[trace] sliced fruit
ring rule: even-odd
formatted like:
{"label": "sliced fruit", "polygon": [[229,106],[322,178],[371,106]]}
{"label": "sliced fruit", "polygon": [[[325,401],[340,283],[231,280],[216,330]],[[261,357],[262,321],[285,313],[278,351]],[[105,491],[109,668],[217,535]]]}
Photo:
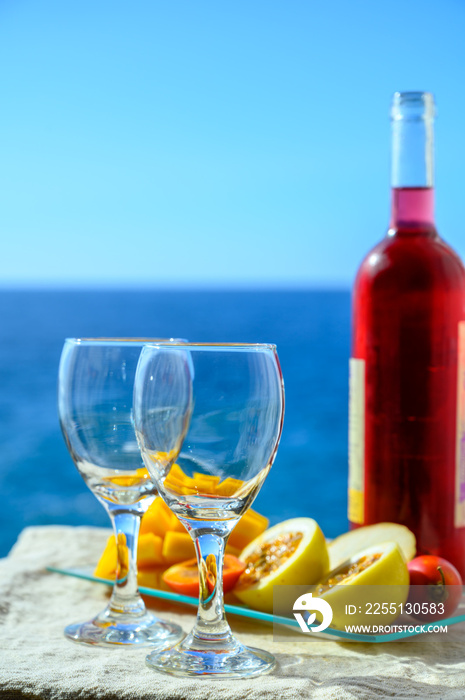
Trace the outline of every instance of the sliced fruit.
{"label": "sliced fruit", "polygon": [[154,589],[158,589],[167,588],[163,584],[162,577],[163,569],[151,569],[147,570],[138,570],[138,585],[142,587],[150,588]]}
{"label": "sliced fruit", "polygon": [[[174,532],[180,532],[184,534],[188,533],[187,532],[186,528],[176,515],[173,512],[170,526],[169,531]],[[165,530],[165,534],[166,536],[166,532]]]}
{"label": "sliced fruit", "polygon": [[243,487],[246,482],[230,477],[228,477],[218,485],[215,490],[215,494],[226,497],[238,495],[238,494]]}
{"label": "sliced fruit", "polygon": [[151,532],[163,538],[166,532],[172,529],[174,519],[178,520],[165,503],[161,497],[157,497],[150,506],[141,519],[140,534]]}
{"label": "sliced fruit", "polygon": [[195,479],[186,475],[178,464],[174,463],[171,467],[164,481],[164,488],[171,491],[176,494],[180,495],[187,494],[196,494],[197,490],[195,482]]}
{"label": "sliced fruit", "polygon": [[171,531],[166,533],[163,543],[163,547],[162,552],[164,561],[169,564],[179,563],[195,556],[195,550],[193,541],[190,535],[185,530],[183,533]]}
{"label": "sliced fruit", "polygon": [[163,564],[162,548],[163,544],[162,538],[152,533],[146,533],[139,536],[138,541],[137,563],[138,569],[149,569]]}
{"label": "sliced fruit", "polygon": [[225,552],[225,553],[234,555],[235,556],[239,558],[240,554],[241,554],[242,548],[240,549],[230,546],[229,543],[226,545]]}
{"label": "sliced fruit", "polygon": [[117,558],[116,575],[119,580],[123,580],[127,577],[129,570],[129,552],[126,537],[124,533],[118,532],[116,541],[117,553]]}
{"label": "sliced fruit", "polygon": [[221,482],[219,476],[194,472],[192,477],[185,473],[178,463],[173,463],[167,475],[164,480],[164,488],[178,495],[196,495],[201,494],[223,496],[228,496],[239,495],[245,486],[248,491],[247,482],[229,477]]}
{"label": "sliced fruit", "polygon": [[104,477],[102,481],[110,483],[117,486],[128,487],[140,486],[144,484],[144,482],[150,479],[150,475],[145,467],[143,467],[136,470],[134,474],[128,475],[122,475],[110,477]]}
{"label": "sliced fruit", "polygon": [[[138,543],[138,569],[147,569],[159,567],[163,563],[162,552],[162,539],[152,533],[148,533],[139,536]],[[114,579],[116,570],[117,558],[117,548],[114,535],[111,535],[108,539],[104,550],[94,571],[94,576],[106,579]],[[123,565],[127,572],[127,562],[128,556],[125,537],[121,534],[118,535],[118,548]]]}
{"label": "sliced fruit", "polygon": [[241,517],[241,518],[232,531],[228,539],[228,546],[236,548],[240,552],[252,541],[267,529],[269,522],[268,518],[250,509]]}
{"label": "sliced fruit", "polygon": [[113,580],[115,576],[117,556],[116,544],[114,535],[111,535],[108,539],[104,550],[93,573],[94,577]]}
{"label": "sliced fruit", "polygon": [[[199,593],[199,577],[197,559],[193,558],[169,568],[163,575],[163,580],[171,589],[180,594],[194,597],[198,597]],[[223,574],[223,591],[226,593],[233,589],[242,573],[245,569],[245,564],[235,556],[226,554],[224,557]],[[206,576],[206,581],[209,591],[212,592],[216,581],[214,567],[207,567]]]}
{"label": "sliced fruit", "polygon": [[246,568],[233,592],[240,600],[255,609],[273,613],[273,585],[311,585],[320,580],[328,570],[329,562],[325,538],[316,521],[310,518],[295,518],[280,523],[265,531],[248,545],[241,553],[240,559],[246,564]]}
{"label": "sliced fruit", "polygon": [[[142,518],[138,543],[138,568],[146,570],[164,568],[183,561],[195,555],[194,547],[190,536],[181,522],[172,512],[161,497],[157,497]],[[249,509],[239,521],[231,534],[226,550],[228,554],[238,556],[244,547],[267,527],[268,519],[253,510]],[[111,535],[95,569],[94,575],[100,578],[114,579],[117,559],[115,540]],[[214,486],[218,482],[218,477],[211,477],[211,482],[205,484]],[[174,465],[179,472],[179,467]]]}
{"label": "sliced fruit", "polygon": [[416,540],[414,535],[407,527],[394,523],[386,522],[360,527],[349,531],[336,538],[328,544],[328,549],[331,570],[338,567],[363,549],[386,542],[396,542],[400,548],[406,561],[410,560],[415,556],[416,550]]}
{"label": "sliced fruit", "polygon": [[409,589],[409,574],[406,562],[400,548],[396,542],[385,542],[363,550],[332,571],[319,582],[312,594],[324,599],[330,604],[333,612],[332,626],[343,630],[348,625],[386,625],[393,621],[401,612],[400,606],[407,600]]}
{"label": "sliced fruit", "polygon": [[195,481],[196,487],[199,493],[211,494],[215,493],[216,488],[220,481],[220,477],[216,476],[210,475],[194,472],[193,477]]}

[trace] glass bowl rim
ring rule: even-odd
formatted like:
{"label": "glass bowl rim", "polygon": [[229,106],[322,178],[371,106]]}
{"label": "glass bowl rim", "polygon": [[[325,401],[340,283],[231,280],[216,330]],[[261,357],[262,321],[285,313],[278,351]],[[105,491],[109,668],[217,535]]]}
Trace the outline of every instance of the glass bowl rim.
{"label": "glass bowl rim", "polygon": [[276,351],[276,344],[270,343],[227,342],[195,342],[187,341],[177,338],[113,337],[97,337],[93,338],[87,337],[69,337],[65,339],[65,343],[80,345],[104,345],[135,344],[152,347],[161,347],[165,348],[176,347],[186,347],[190,349],[219,349],[271,350]]}
{"label": "glass bowl rim", "polygon": [[172,341],[176,341],[179,345],[184,343],[184,341],[178,338],[167,338],[145,337],[67,337],[64,342],[67,343],[79,345],[90,345],[137,344],[143,345],[161,342],[168,344]]}
{"label": "glass bowl rim", "polygon": [[258,343],[236,342],[203,342],[181,341],[173,340],[172,342],[164,341],[154,341],[145,344],[148,347],[155,348],[160,347],[164,349],[175,348],[180,348],[184,347],[190,350],[236,350],[270,350],[276,352],[276,345],[272,343]]}

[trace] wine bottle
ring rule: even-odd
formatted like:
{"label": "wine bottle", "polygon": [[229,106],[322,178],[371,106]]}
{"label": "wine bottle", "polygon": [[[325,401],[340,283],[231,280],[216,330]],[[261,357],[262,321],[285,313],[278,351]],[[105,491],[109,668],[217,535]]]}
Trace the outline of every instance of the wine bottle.
{"label": "wine bottle", "polygon": [[435,554],[449,559],[465,577],[465,269],[459,257],[438,234],[434,223],[433,136],[435,108],[433,95],[426,92],[405,92],[394,94],[391,113],[392,133],[392,197],[390,226],[384,239],[369,252],[358,269],[353,292],[353,340],[350,367],[349,450],[349,520],[352,527],[387,521],[405,524],[417,537],[417,552]]}

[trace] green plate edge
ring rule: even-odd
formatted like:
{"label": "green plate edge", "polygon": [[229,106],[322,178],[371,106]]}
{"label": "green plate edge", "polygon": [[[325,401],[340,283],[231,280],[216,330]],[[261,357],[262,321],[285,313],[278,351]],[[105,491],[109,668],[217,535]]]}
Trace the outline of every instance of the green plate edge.
{"label": "green plate edge", "polygon": [[[406,631],[380,635],[360,634],[345,632],[327,628],[324,633],[316,634],[315,637],[323,638],[332,637],[339,639],[372,643],[381,643],[409,638],[418,636],[423,633]],[[273,624],[277,624],[293,628],[303,634],[296,620],[258,611],[242,606],[225,603],[225,611],[228,613]],[[139,586],[139,590],[142,594],[152,597],[191,606],[197,608],[199,599],[166,591]],[[112,586],[114,581],[95,577],[82,568],[62,568],[50,566],[45,569],[51,572]],[[439,621],[441,625],[453,625],[465,621],[465,615],[458,616],[428,623],[422,626],[427,630],[432,629]]]}

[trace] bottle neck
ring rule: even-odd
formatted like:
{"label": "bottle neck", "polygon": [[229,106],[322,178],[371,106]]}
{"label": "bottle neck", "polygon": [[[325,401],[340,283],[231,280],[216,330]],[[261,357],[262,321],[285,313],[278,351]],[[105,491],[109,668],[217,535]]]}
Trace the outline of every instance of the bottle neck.
{"label": "bottle neck", "polygon": [[434,225],[434,101],[431,93],[412,92],[408,93],[395,93],[391,112],[392,122],[392,167],[391,178],[392,192],[391,215],[391,227],[409,226],[413,224]]}
{"label": "bottle neck", "polygon": [[434,226],[434,189],[431,187],[393,187],[391,197],[391,214],[390,227],[391,229],[412,227],[412,225],[419,225]]}

